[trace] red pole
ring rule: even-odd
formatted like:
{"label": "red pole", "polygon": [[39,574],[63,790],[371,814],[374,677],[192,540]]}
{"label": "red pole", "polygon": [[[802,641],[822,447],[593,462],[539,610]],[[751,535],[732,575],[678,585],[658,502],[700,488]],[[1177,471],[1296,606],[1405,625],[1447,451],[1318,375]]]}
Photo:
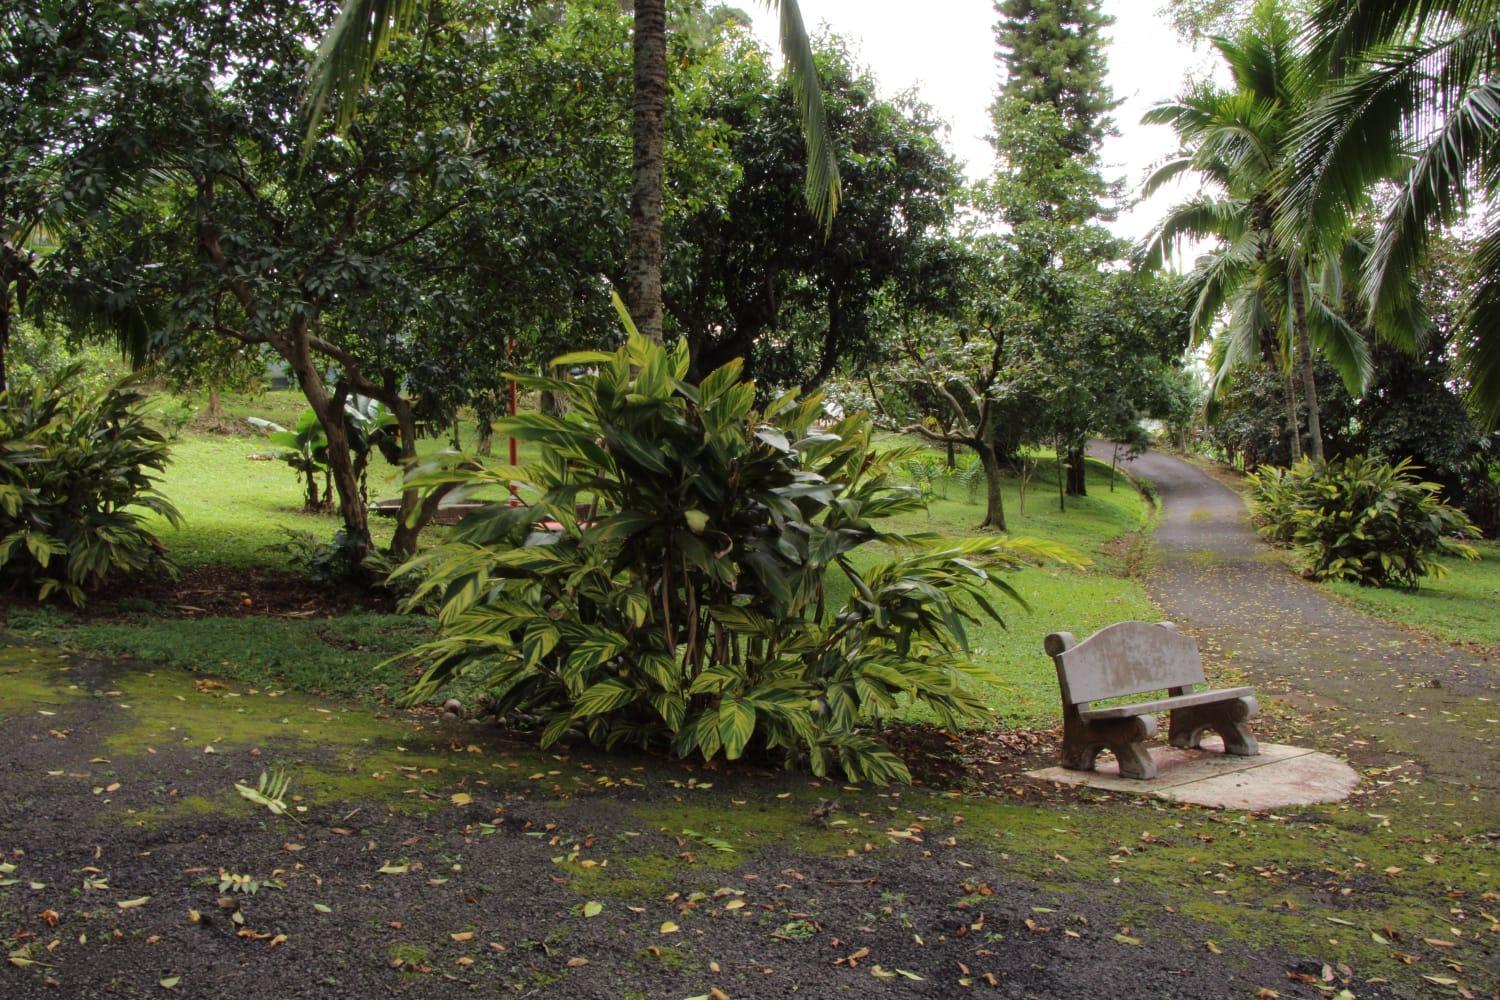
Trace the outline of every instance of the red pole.
{"label": "red pole", "polygon": [[[518,411],[518,392],[516,382],[512,380],[509,387],[509,393],[510,415],[514,417]],[[518,441],[512,435],[509,439],[509,464],[513,469],[518,463]],[[509,337],[507,348],[507,358],[513,370],[514,367],[515,338],[513,334]],[[518,501],[518,492],[516,484],[513,480],[510,485],[510,491],[512,498],[512,506]]]}

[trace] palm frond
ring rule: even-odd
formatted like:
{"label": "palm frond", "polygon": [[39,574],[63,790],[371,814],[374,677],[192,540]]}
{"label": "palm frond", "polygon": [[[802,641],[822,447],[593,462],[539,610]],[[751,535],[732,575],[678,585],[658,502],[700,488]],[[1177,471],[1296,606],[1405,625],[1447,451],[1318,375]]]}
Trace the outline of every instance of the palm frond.
{"label": "palm frond", "polygon": [[1189,321],[1190,329],[1190,345],[1196,347],[1206,339],[1227,303],[1238,294],[1252,294],[1253,276],[1256,270],[1256,252],[1254,239],[1247,236],[1213,253],[1200,257],[1188,276],[1186,290],[1191,306]]}
{"label": "palm frond", "polygon": [[767,6],[778,14],[780,43],[789,81],[800,110],[808,157],[808,164],[805,182],[805,196],[809,209],[826,231],[830,231],[841,200],[841,184],[835,150],[828,130],[815,58],[796,0],[764,0]]}
{"label": "palm frond", "polygon": [[1379,308],[1385,299],[1400,300],[1410,288],[1405,276],[1418,265],[1435,231],[1460,219],[1469,206],[1468,180],[1474,170],[1481,170],[1481,183],[1493,192],[1499,159],[1493,148],[1500,130],[1500,79],[1491,79],[1474,88],[1456,108],[1413,165],[1400,192],[1384,216],[1372,250],[1363,283],[1363,296],[1372,309]]}
{"label": "palm frond", "polygon": [[1240,238],[1246,229],[1244,205],[1236,200],[1203,195],[1175,205],[1137,248],[1137,255],[1145,267],[1152,269],[1162,267],[1184,240],[1219,239],[1232,243]]}
{"label": "palm frond", "polygon": [[[1374,182],[1396,178],[1410,169],[1409,150],[1440,138],[1458,113],[1484,89],[1486,76],[1492,78],[1500,58],[1500,17],[1499,13],[1490,20],[1456,35],[1422,39],[1411,44],[1390,45],[1368,53],[1361,71],[1328,87],[1298,123],[1291,138],[1296,151],[1286,167],[1288,195],[1279,225],[1284,232],[1292,219],[1305,219],[1317,227],[1363,201]],[[1469,148],[1475,158],[1494,151],[1494,142]]]}
{"label": "palm frond", "polygon": [[1314,62],[1334,77],[1343,74],[1354,61],[1372,48],[1404,41],[1417,30],[1433,31],[1450,24],[1473,25],[1493,17],[1500,6],[1495,0],[1319,0],[1310,13],[1307,22],[1314,40],[1309,53]]}
{"label": "palm frond", "polygon": [[1357,397],[1367,388],[1374,371],[1369,342],[1365,335],[1346,320],[1336,303],[1327,300],[1315,289],[1308,289],[1306,294],[1308,330],[1318,349],[1339,374],[1349,392]]}
{"label": "palm frond", "polygon": [[354,116],[374,68],[395,37],[409,25],[419,10],[425,6],[424,0],[345,0],[342,9],[320,44],[310,67],[304,101],[304,113],[307,122],[304,145],[309,145],[315,137],[325,111],[334,104],[336,129],[345,129]]}
{"label": "palm frond", "polygon": [[1486,231],[1475,246],[1470,263],[1473,280],[1459,314],[1459,359],[1468,384],[1466,396],[1477,421],[1487,431],[1500,430],[1500,210],[1491,209]]}
{"label": "palm frond", "polygon": [[1236,298],[1230,310],[1230,318],[1211,344],[1210,355],[1214,363],[1211,369],[1210,385],[1216,389],[1225,386],[1230,375],[1240,369],[1261,365],[1261,334],[1266,328],[1270,318],[1266,311],[1264,298],[1253,289],[1244,289]]}
{"label": "palm frond", "polygon": [[1180,156],[1169,159],[1157,166],[1142,184],[1140,195],[1143,199],[1149,197],[1165,185],[1180,176],[1197,169],[1194,157],[1188,156]]}

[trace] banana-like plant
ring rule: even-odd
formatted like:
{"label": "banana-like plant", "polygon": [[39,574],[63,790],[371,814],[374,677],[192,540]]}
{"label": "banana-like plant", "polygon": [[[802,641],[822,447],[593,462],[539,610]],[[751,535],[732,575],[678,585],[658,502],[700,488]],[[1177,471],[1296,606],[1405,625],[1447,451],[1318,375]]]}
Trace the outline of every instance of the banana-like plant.
{"label": "banana-like plant", "polygon": [[327,483],[328,470],[325,458],[327,438],[315,412],[310,407],[300,415],[296,425],[290,429],[267,419],[255,417],[245,418],[250,425],[266,432],[268,442],[285,450],[274,456],[294,470],[305,484],[304,510],[311,512],[321,510],[327,504],[319,492],[318,473],[322,473]]}
{"label": "banana-like plant", "polygon": [[[258,429],[266,431],[269,442],[286,450],[275,456],[295,470],[304,481],[306,492],[304,507],[309,513],[325,509],[332,504],[332,489],[326,455],[327,437],[315,411],[309,408],[302,412],[295,426],[290,429],[264,418],[250,417],[246,421]],[[391,464],[400,464],[398,420],[392,411],[378,400],[356,395],[347,400],[344,408],[345,428],[354,462],[354,471],[363,495],[366,491],[369,462],[374,451],[379,450]],[[321,472],[323,479],[323,491],[320,497],[317,478]]]}
{"label": "banana-like plant", "polygon": [[[869,417],[850,415],[826,431],[815,429],[823,397],[786,392],[759,411],[737,359],[693,385],[685,344],[672,351],[632,333],[627,345],[612,353],[579,353],[556,359],[558,366],[586,366],[594,372],[578,379],[516,378],[522,385],[567,397],[567,417],[525,413],[500,422],[497,432],[537,443],[542,457],[525,475],[541,498],[533,506],[492,505],[466,517],[442,545],[420,553],[395,573],[420,579],[410,601],[439,604],[440,636],[414,652],[426,669],[408,697],[425,700],[461,676],[484,685],[498,711],[522,710],[543,718],[543,745],[575,733],[607,747],[631,743],[732,760],[752,751],[869,782],[908,781],[907,768],[868,731],[871,723],[917,700],[949,727],[984,717],[986,708],[974,681],[992,674],[969,659],[967,625],[985,616],[1001,621],[993,595],[1022,600],[1003,575],[1033,557],[1071,558],[1065,549],[1003,537],[951,542],[886,530],[882,520],[921,507],[917,492],[899,482],[912,449],[877,450]],[[414,474],[421,485],[504,486],[509,467]],[[852,554],[877,542],[897,553],[864,570]],[[835,574],[847,578],[849,598],[837,609],[829,604]]]}

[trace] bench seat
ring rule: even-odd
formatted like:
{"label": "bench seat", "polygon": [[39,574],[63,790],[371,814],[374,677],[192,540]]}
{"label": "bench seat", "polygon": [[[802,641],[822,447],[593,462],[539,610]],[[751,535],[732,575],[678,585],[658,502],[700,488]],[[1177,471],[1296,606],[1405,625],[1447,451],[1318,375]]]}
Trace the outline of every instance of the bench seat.
{"label": "bench seat", "polygon": [[[1122,777],[1146,780],[1156,776],[1156,765],[1144,741],[1157,734],[1157,712],[1170,712],[1169,742],[1176,748],[1199,748],[1203,733],[1214,730],[1222,737],[1225,754],[1254,757],[1260,750],[1247,722],[1258,714],[1258,703],[1250,687],[1201,690],[1206,680],[1197,643],[1169,623],[1122,622],[1104,628],[1081,643],[1066,631],[1048,635],[1045,646],[1056,666],[1063,709],[1062,767],[1093,771],[1098,754],[1108,749],[1116,757]],[[1138,703],[1092,708],[1091,703],[1141,696],[1154,696]]]}
{"label": "bench seat", "polygon": [[1078,712],[1082,718],[1088,720],[1101,720],[1125,718],[1232,700],[1254,694],[1253,688],[1247,687],[1232,688],[1206,691],[1133,704],[1096,709],[1085,709]]}

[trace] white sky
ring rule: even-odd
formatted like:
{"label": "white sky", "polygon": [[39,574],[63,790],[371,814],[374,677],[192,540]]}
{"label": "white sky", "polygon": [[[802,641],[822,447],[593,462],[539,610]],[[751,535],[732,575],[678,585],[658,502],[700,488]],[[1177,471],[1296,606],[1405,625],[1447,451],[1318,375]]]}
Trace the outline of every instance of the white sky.
{"label": "white sky", "polygon": [[[825,26],[849,40],[859,60],[869,66],[887,96],[914,87],[950,126],[947,148],[965,163],[969,177],[983,177],[992,167],[993,151],[984,138],[990,130],[988,108],[997,90],[999,74],[993,30],[996,17],[990,0],[798,0],[810,33]],[[1124,178],[1131,200],[1150,167],[1176,149],[1171,128],[1140,125],[1140,117],[1152,104],[1180,93],[1190,68],[1202,68],[1207,60],[1178,39],[1168,20],[1160,14],[1161,0],[1103,0],[1103,10],[1116,21],[1108,31],[1108,81],[1121,105],[1113,114],[1120,134],[1106,141],[1103,151],[1107,178]],[[1112,226],[1117,235],[1134,240],[1145,235],[1166,207],[1183,196],[1181,188],[1164,190],[1153,199],[1124,212]],[[774,53],[777,49],[774,18],[758,3],[741,5],[755,17],[757,34]]]}

